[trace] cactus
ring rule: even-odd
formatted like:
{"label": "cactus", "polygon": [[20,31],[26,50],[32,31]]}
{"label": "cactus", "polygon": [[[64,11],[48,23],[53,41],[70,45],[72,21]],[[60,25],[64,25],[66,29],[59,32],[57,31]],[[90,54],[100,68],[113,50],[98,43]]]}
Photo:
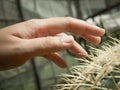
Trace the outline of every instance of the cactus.
{"label": "cactus", "polygon": [[76,59],[80,61],[80,64],[71,68],[71,74],[63,74],[61,75],[62,83],[55,85],[56,90],[120,90],[120,67],[119,69],[120,61],[120,40],[119,40],[112,38],[113,41],[110,40],[102,46],[101,45],[101,49],[93,48],[91,48],[91,54],[89,55],[87,60],[79,59],[78,58]]}

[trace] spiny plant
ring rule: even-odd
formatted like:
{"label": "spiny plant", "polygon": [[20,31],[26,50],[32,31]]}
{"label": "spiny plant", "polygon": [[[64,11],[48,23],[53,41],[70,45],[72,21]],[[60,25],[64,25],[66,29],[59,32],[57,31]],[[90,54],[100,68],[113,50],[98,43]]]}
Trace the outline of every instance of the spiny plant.
{"label": "spiny plant", "polygon": [[80,61],[80,64],[71,68],[71,74],[63,74],[61,75],[62,83],[56,85],[55,88],[57,90],[120,90],[120,67],[119,69],[120,61],[120,40],[115,39],[111,38],[113,39],[108,41],[100,48],[102,49],[92,48],[91,49],[91,54],[89,55],[87,60],[79,59],[78,58],[76,59]]}

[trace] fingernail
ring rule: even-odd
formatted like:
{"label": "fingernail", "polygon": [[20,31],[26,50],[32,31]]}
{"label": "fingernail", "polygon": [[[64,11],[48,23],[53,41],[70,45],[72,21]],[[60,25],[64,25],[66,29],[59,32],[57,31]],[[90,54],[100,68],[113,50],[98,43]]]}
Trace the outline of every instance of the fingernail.
{"label": "fingernail", "polygon": [[72,36],[66,36],[61,38],[62,43],[70,43],[74,40]]}

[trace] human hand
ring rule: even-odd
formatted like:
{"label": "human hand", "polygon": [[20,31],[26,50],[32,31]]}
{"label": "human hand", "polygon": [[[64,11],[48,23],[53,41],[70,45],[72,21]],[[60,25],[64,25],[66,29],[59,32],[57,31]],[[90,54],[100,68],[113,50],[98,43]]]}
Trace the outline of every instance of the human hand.
{"label": "human hand", "polygon": [[29,59],[36,56],[41,56],[46,58],[52,61],[58,65],[58,66],[63,67],[63,68],[67,66],[66,62],[63,60],[57,52],[63,50],[67,49],[71,49],[78,57],[84,58],[87,56],[87,52],[74,40],[72,36],[69,36],[63,32],[69,32],[77,36],[79,36],[83,38],[89,42],[96,44],[100,43],[101,39],[100,37],[104,35],[105,31],[105,30],[93,25],[91,25],[81,20],[76,19],[68,17],[60,17],[62,18],[58,18],[40,19],[35,19],[27,21],[10,26],[7,27],[0,30],[0,70],[8,69],[13,68],[19,66],[23,64]]}

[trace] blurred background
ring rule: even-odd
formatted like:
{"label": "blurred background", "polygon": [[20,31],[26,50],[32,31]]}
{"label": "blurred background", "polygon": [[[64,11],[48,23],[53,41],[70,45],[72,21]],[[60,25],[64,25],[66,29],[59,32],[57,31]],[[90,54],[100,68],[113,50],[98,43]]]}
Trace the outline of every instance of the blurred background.
{"label": "blurred background", "polygon": [[[106,30],[106,34],[102,39],[103,43],[107,38],[107,36],[111,36],[119,39],[120,37],[120,0],[0,0],[0,28],[1,28],[20,22],[35,18],[41,19],[45,18],[56,17],[65,17],[69,16],[87,21],[89,23],[94,24],[103,28]],[[64,69],[59,68],[59,67],[45,59],[41,57],[36,57],[29,61],[25,64],[17,68],[5,71],[0,71],[0,90],[54,90],[53,85],[54,85],[60,81],[58,75],[62,74],[63,73],[69,73],[69,68],[80,63],[75,59],[73,58],[76,58],[72,52],[68,50],[60,52],[61,56],[65,59],[68,64],[68,68]],[[89,52],[89,44],[81,38],[76,37],[74,36],[76,41],[79,43]]]}

